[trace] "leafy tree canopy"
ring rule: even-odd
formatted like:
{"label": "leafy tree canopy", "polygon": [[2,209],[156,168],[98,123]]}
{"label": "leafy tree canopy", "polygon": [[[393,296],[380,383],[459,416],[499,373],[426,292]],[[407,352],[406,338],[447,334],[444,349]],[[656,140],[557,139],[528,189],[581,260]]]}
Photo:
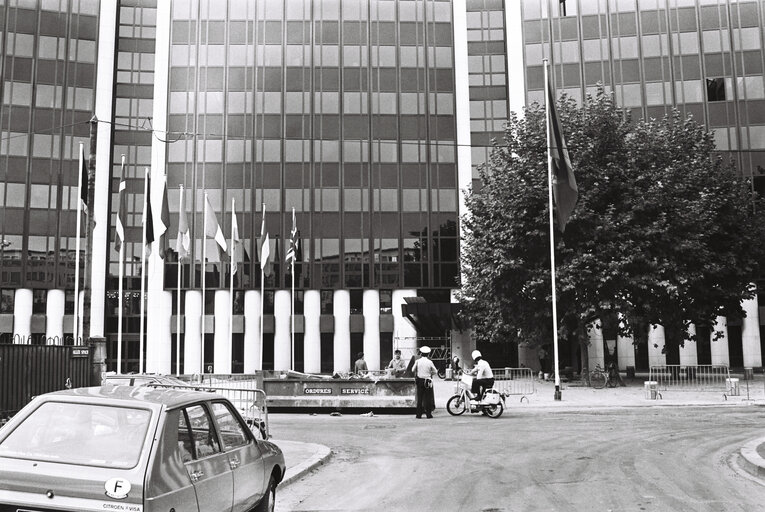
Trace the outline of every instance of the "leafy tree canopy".
{"label": "leafy tree canopy", "polygon": [[[626,112],[616,107],[610,95],[601,88],[580,107],[572,99],[562,98],[557,106],[579,189],[579,199],[564,233],[556,232],[556,271],[558,315],[562,336],[574,336],[586,344],[588,323],[622,314],[628,321],[618,326],[619,334],[645,340],[648,325],[663,325],[668,344],[689,340],[688,323],[712,329],[717,316],[742,317],[741,300],[754,297],[754,282],[765,259],[765,224],[758,213],[762,209],[748,182],[716,155],[712,136],[690,117],[684,120],[677,110],[663,119],[632,122]],[[496,141],[488,162],[480,168],[481,190],[468,192],[464,242],[462,303],[481,341],[545,343],[552,339],[545,107],[533,103],[522,118],[511,116],[502,141]]]}

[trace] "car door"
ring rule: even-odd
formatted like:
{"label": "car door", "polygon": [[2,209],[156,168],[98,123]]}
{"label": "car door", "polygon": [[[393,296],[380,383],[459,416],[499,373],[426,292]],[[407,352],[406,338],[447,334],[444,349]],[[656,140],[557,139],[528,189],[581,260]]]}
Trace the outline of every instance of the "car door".
{"label": "car door", "polygon": [[252,434],[232,407],[230,403],[223,401],[216,401],[211,404],[224,452],[229,456],[229,463],[233,473],[234,492],[232,511],[237,512],[250,510],[264,495],[267,482],[265,472],[265,466],[260,449]]}
{"label": "car door", "polygon": [[189,441],[187,447],[189,454],[184,456],[184,464],[194,487],[200,512],[213,511],[230,511],[233,503],[233,477],[229,460],[229,454],[223,452],[210,413],[203,404],[195,404],[184,408],[179,424],[179,439],[182,431],[186,427]]}

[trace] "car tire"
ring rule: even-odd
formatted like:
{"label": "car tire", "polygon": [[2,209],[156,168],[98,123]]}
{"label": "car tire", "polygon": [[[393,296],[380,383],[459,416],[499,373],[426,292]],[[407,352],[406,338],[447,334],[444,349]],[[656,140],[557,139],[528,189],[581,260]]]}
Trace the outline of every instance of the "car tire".
{"label": "car tire", "polygon": [[273,512],[275,507],[277,482],[273,475],[271,476],[265,496],[261,500],[255,507],[252,512]]}

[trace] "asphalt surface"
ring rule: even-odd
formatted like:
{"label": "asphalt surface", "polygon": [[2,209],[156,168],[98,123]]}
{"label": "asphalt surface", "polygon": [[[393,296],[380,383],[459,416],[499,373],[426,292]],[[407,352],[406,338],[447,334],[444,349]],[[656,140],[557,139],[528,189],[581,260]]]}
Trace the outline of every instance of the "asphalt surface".
{"label": "asphalt surface", "polygon": [[[537,383],[534,393],[508,398],[508,408],[498,421],[478,415],[450,417],[442,407],[453,390],[454,382],[436,382],[436,418],[417,420],[410,415],[341,416],[294,414],[271,415],[275,443],[283,445],[290,481],[279,489],[276,510],[585,510],[759,510],[765,502],[765,492],[752,453],[765,465],[758,452],[765,413],[765,387],[762,381],[750,382],[749,396],[742,387],[740,396],[732,396],[723,390],[699,392],[661,392],[661,400],[648,399],[640,381],[623,388],[599,390],[564,386],[561,401],[555,401],[552,383]],[[312,448],[301,450],[307,440]]]}

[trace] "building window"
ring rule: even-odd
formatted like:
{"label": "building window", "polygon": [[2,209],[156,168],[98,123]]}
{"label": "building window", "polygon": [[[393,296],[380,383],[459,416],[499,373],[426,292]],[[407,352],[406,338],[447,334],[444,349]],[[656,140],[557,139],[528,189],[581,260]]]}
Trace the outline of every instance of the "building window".
{"label": "building window", "polygon": [[715,78],[711,79],[706,79],[707,96],[708,102],[719,101],[725,101],[726,97],[725,90],[725,82],[723,78]]}

